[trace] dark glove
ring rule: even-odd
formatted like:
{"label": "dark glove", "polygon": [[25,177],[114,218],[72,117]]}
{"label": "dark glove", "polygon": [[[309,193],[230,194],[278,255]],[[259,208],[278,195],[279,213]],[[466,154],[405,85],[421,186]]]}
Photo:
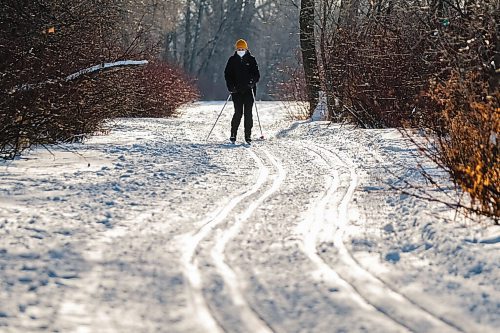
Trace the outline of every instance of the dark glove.
{"label": "dark glove", "polygon": [[253,79],[251,79],[248,84],[249,89],[250,88],[254,88],[255,87],[255,83]]}
{"label": "dark glove", "polygon": [[236,93],[237,93],[237,91],[236,87],[233,86],[232,88],[228,88],[228,89],[231,94]]}

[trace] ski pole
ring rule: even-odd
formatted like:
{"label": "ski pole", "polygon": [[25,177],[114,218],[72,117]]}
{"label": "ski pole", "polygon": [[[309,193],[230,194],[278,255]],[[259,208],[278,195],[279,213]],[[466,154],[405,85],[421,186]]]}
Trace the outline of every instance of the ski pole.
{"label": "ski pole", "polygon": [[224,105],[215,122],[208,135],[206,139],[207,142],[209,138],[219,119],[230,98],[231,98],[231,94],[230,93],[225,103],[224,104]]}
{"label": "ski pole", "polygon": [[253,89],[254,88],[251,88],[252,94],[254,101],[257,117],[258,121],[261,134],[261,135],[260,139],[264,139],[264,138],[261,125],[259,116],[258,112],[256,99],[255,96]]}

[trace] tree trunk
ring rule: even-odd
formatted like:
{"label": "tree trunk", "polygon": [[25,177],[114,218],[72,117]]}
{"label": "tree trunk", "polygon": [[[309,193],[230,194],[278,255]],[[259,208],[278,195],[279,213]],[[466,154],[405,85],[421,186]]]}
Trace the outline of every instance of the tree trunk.
{"label": "tree trunk", "polygon": [[189,69],[189,64],[191,45],[192,40],[191,25],[191,0],[188,0],[186,5],[185,22],[185,39],[184,43],[183,62],[183,67],[187,72]]}
{"label": "tree trunk", "polygon": [[198,44],[201,28],[204,9],[205,4],[205,0],[200,0],[198,4],[198,10],[196,24],[195,26],[194,39],[190,56],[189,65],[189,69],[188,71],[193,74],[195,70],[194,67],[197,56],[196,58]]}
{"label": "tree trunk", "polygon": [[500,4],[497,3],[493,10],[494,16],[496,23],[496,31],[494,43],[496,48],[494,58],[494,66],[492,66],[492,78],[490,82],[490,88],[491,92],[499,91],[500,83],[500,72],[497,71],[500,69]]}
{"label": "tree trunk", "polygon": [[308,96],[309,108],[309,112],[311,117],[318,102],[318,94],[320,87],[319,73],[315,46],[314,21],[314,0],[302,0],[301,3],[299,23],[300,29],[300,44],[301,48],[303,65],[305,76]]}
{"label": "tree trunk", "polygon": [[331,55],[331,46],[327,38],[326,33],[332,33],[331,31],[327,31],[328,27],[328,16],[331,10],[327,1],[323,1],[322,12],[321,24],[320,31],[320,40],[319,47],[321,63],[322,64],[323,82],[324,88],[326,93],[328,109],[328,119],[332,119],[336,118],[335,111],[334,112],[335,104],[335,99],[333,82],[332,75],[332,68],[328,62]]}

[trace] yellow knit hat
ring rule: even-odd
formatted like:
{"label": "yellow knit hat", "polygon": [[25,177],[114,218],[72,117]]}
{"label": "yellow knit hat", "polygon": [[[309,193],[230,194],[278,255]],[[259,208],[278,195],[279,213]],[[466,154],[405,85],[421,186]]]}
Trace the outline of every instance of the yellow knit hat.
{"label": "yellow knit hat", "polygon": [[235,45],[236,49],[248,49],[248,46],[246,41],[242,39],[239,39],[236,43]]}

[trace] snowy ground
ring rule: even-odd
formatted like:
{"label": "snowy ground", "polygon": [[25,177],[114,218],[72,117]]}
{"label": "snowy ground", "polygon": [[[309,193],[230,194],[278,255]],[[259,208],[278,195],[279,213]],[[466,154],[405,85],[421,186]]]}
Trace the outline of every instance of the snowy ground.
{"label": "snowy ground", "polygon": [[[395,130],[361,130],[308,122],[288,121],[282,103],[260,103],[259,110],[266,140],[255,140],[253,147],[224,145],[232,107],[225,111],[209,143],[204,140],[222,105],[216,102],[196,104],[183,110],[180,119],[118,120],[109,134],[95,137],[85,144],[32,151],[16,161],[0,164],[0,332],[441,332],[495,332],[500,325],[500,230],[486,221],[480,223],[464,220],[442,205],[419,200],[392,190],[389,184],[398,185],[398,176],[427,187],[412,167],[417,162],[413,151]],[[255,118],[254,138],[261,135]]]}

